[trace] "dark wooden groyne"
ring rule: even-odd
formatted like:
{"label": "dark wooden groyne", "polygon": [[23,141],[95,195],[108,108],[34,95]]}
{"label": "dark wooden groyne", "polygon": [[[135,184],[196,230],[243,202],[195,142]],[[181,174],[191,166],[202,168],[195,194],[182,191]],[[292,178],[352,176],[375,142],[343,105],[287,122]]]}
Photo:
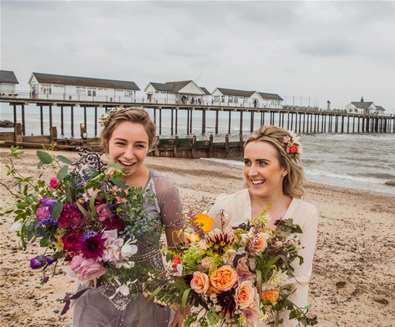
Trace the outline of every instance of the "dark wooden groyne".
{"label": "dark wooden groyne", "polygon": [[[159,136],[165,134],[170,136],[179,135],[179,126],[186,126],[186,136],[192,135],[194,123],[201,119],[201,135],[207,135],[207,112],[215,112],[215,124],[213,134],[218,135],[220,131],[219,120],[219,112],[226,112],[228,117],[226,127],[221,129],[231,135],[235,129],[232,125],[232,117],[236,116],[238,120],[238,134],[242,135],[247,132],[243,129],[245,119],[249,121],[249,132],[257,128],[257,115],[260,125],[270,124],[288,129],[300,134],[311,134],[334,133],[338,134],[349,133],[395,133],[395,115],[370,115],[351,113],[339,110],[322,110],[310,108],[290,107],[283,109],[237,107],[229,106],[199,105],[145,103],[131,103],[97,102],[58,100],[45,100],[26,98],[18,98],[0,97],[0,102],[8,103],[13,113],[13,120],[14,124],[18,123],[16,114],[20,111],[20,122],[22,126],[22,132],[25,136],[26,116],[26,105],[36,105],[40,111],[40,135],[44,135],[50,131],[44,131],[44,121],[48,124],[50,130],[53,126],[53,110],[60,110],[60,135],[64,135],[65,110],[69,111],[70,135],[74,137],[76,124],[74,116],[74,111],[77,106],[83,109],[83,125],[87,127],[87,112],[91,109],[94,113],[93,124],[94,128],[92,137],[96,137],[98,133],[98,108],[108,110],[121,105],[125,107],[130,106],[142,107],[152,112]],[[169,130],[164,133],[162,114],[165,110],[170,112]],[[180,111],[186,112],[186,121],[180,121],[179,116]],[[48,109],[48,117],[44,117],[43,108]]]}

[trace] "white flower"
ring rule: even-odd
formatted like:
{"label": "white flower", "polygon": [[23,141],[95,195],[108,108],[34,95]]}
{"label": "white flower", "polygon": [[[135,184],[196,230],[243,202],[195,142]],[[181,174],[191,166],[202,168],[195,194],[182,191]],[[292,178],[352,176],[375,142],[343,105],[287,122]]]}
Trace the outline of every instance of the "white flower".
{"label": "white flower", "polygon": [[123,258],[128,258],[132,256],[137,253],[138,249],[137,245],[131,244],[136,241],[133,241],[129,240],[122,246],[121,253],[121,254]]}
{"label": "white flower", "polygon": [[103,255],[103,261],[108,262],[117,262],[121,261],[121,249],[124,244],[124,243],[123,239],[119,238],[117,238],[117,234],[118,234],[116,229],[112,230],[108,230],[103,232],[103,235],[105,239],[105,249]]}
{"label": "white flower", "polygon": [[127,296],[128,296],[130,292],[129,287],[126,285],[125,284],[121,285],[118,289],[118,292],[122,294],[120,295]]}
{"label": "white flower", "polygon": [[15,222],[10,226],[9,231],[13,232],[17,232],[21,230],[23,225],[20,221],[17,221]]}

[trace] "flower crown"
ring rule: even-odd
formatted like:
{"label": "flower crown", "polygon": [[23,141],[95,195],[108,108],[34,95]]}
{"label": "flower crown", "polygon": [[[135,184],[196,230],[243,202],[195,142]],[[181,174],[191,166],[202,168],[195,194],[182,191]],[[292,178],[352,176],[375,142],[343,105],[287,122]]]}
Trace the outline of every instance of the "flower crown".
{"label": "flower crown", "polygon": [[120,111],[124,110],[125,108],[121,106],[117,107],[116,107],[109,110],[102,115],[99,120],[100,125],[104,128],[107,127],[110,121],[113,114]]}
{"label": "flower crown", "polygon": [[302,147],[298,136],[291,131],[288,131],[288,135],[284,136],[282,140],[282,141],[284,145],[284,149],[289,156],[294,159],[299,159],[301,154],[302,154]]}

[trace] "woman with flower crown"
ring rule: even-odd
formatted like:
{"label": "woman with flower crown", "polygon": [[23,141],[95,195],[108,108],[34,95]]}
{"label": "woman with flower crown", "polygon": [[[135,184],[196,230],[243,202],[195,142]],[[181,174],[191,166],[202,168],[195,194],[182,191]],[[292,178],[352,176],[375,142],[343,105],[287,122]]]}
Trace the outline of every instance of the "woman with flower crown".
{"label": "woman with flower crown", "polygon": [[[308,284],[311,276],[313,256],[315,251],[319,213],[315,206],[301,199],[303,192],[303,169],[301,161],[301,146],[295,136],[290,132],[274,126],[264,126],[254,132],[245,142],[244,153],[244,163],[243,174],[246,188],[238,192],[228,195],[220,195],[208,213],[213,217],[221,217],[222,210],[227,216],[227,223],[232,226],[237,226],[266,211],[269,219],[269,225],[274,228],[277,220],[292,218],[294,223],[299,225],[303,232],[299,238],[302,248],[299,254],[304,260],[303,264],[294,266],[294,278],[286,283],[295,285],[295,292],[288,298],[294,303],[300,307],[308,306]],[[288,315],[284,312],[279,319],[283,319],[282,327],[293,327],[297,325],[297,321],[288,319]],[[262,321],[261,326],[265,326]],[[221,224],[218,220],[217,225]]]}
{"label": "woman with flower crown", "polygon": [[[160,251],[160,239],[163,226],[170,246],[177,240],[173,238],[179,228],[183,227],[182,209],[177,189],[172,182],[157,172],[146,167],[144,161],[155,139],[155,126],[146,111],[142,108],[124,108],[112,112],[102,121],[103,127],[101,138],[103,148],[110,162],[118,164],[122,167],[125,173],[124,182],[131,186],[144,188],[149,191],[147,197],[144,201],[144,207],[152,219],[148,227],[144,225],[142,235],[136,239],[138,251],[132,258],[137,268],[147,264],[159,269],[163,269],[162,259]],[[136,327],[169,326],[170,314],[168,309],[152,302],[144,297],[140,288],[136,287],[136,294],[130,294],[123,292],[121,288],[114,289],[108,285],[100,283],[100,278],[95,288],[89,288],[74,302],[73,327],[112,327],[131,326]],[[177,326],[180,315],[176,315],[177,319],[172,319],[172,325]]]}

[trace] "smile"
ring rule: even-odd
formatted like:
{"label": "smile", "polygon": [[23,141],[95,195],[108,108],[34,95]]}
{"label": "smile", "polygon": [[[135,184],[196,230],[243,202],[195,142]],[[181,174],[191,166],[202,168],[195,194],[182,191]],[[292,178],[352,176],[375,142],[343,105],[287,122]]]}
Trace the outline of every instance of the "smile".
{"label": "smile", "polygon": [[264,184],[265,181],[263,180],[250,180],[250,182],[254,185],[260,185]]}
{"label": "smile", "polygon": [[119,161],[119,163],[123,166],[127,167],[131,167],[135,165],[137,163],[135,162],[127,162]]}

